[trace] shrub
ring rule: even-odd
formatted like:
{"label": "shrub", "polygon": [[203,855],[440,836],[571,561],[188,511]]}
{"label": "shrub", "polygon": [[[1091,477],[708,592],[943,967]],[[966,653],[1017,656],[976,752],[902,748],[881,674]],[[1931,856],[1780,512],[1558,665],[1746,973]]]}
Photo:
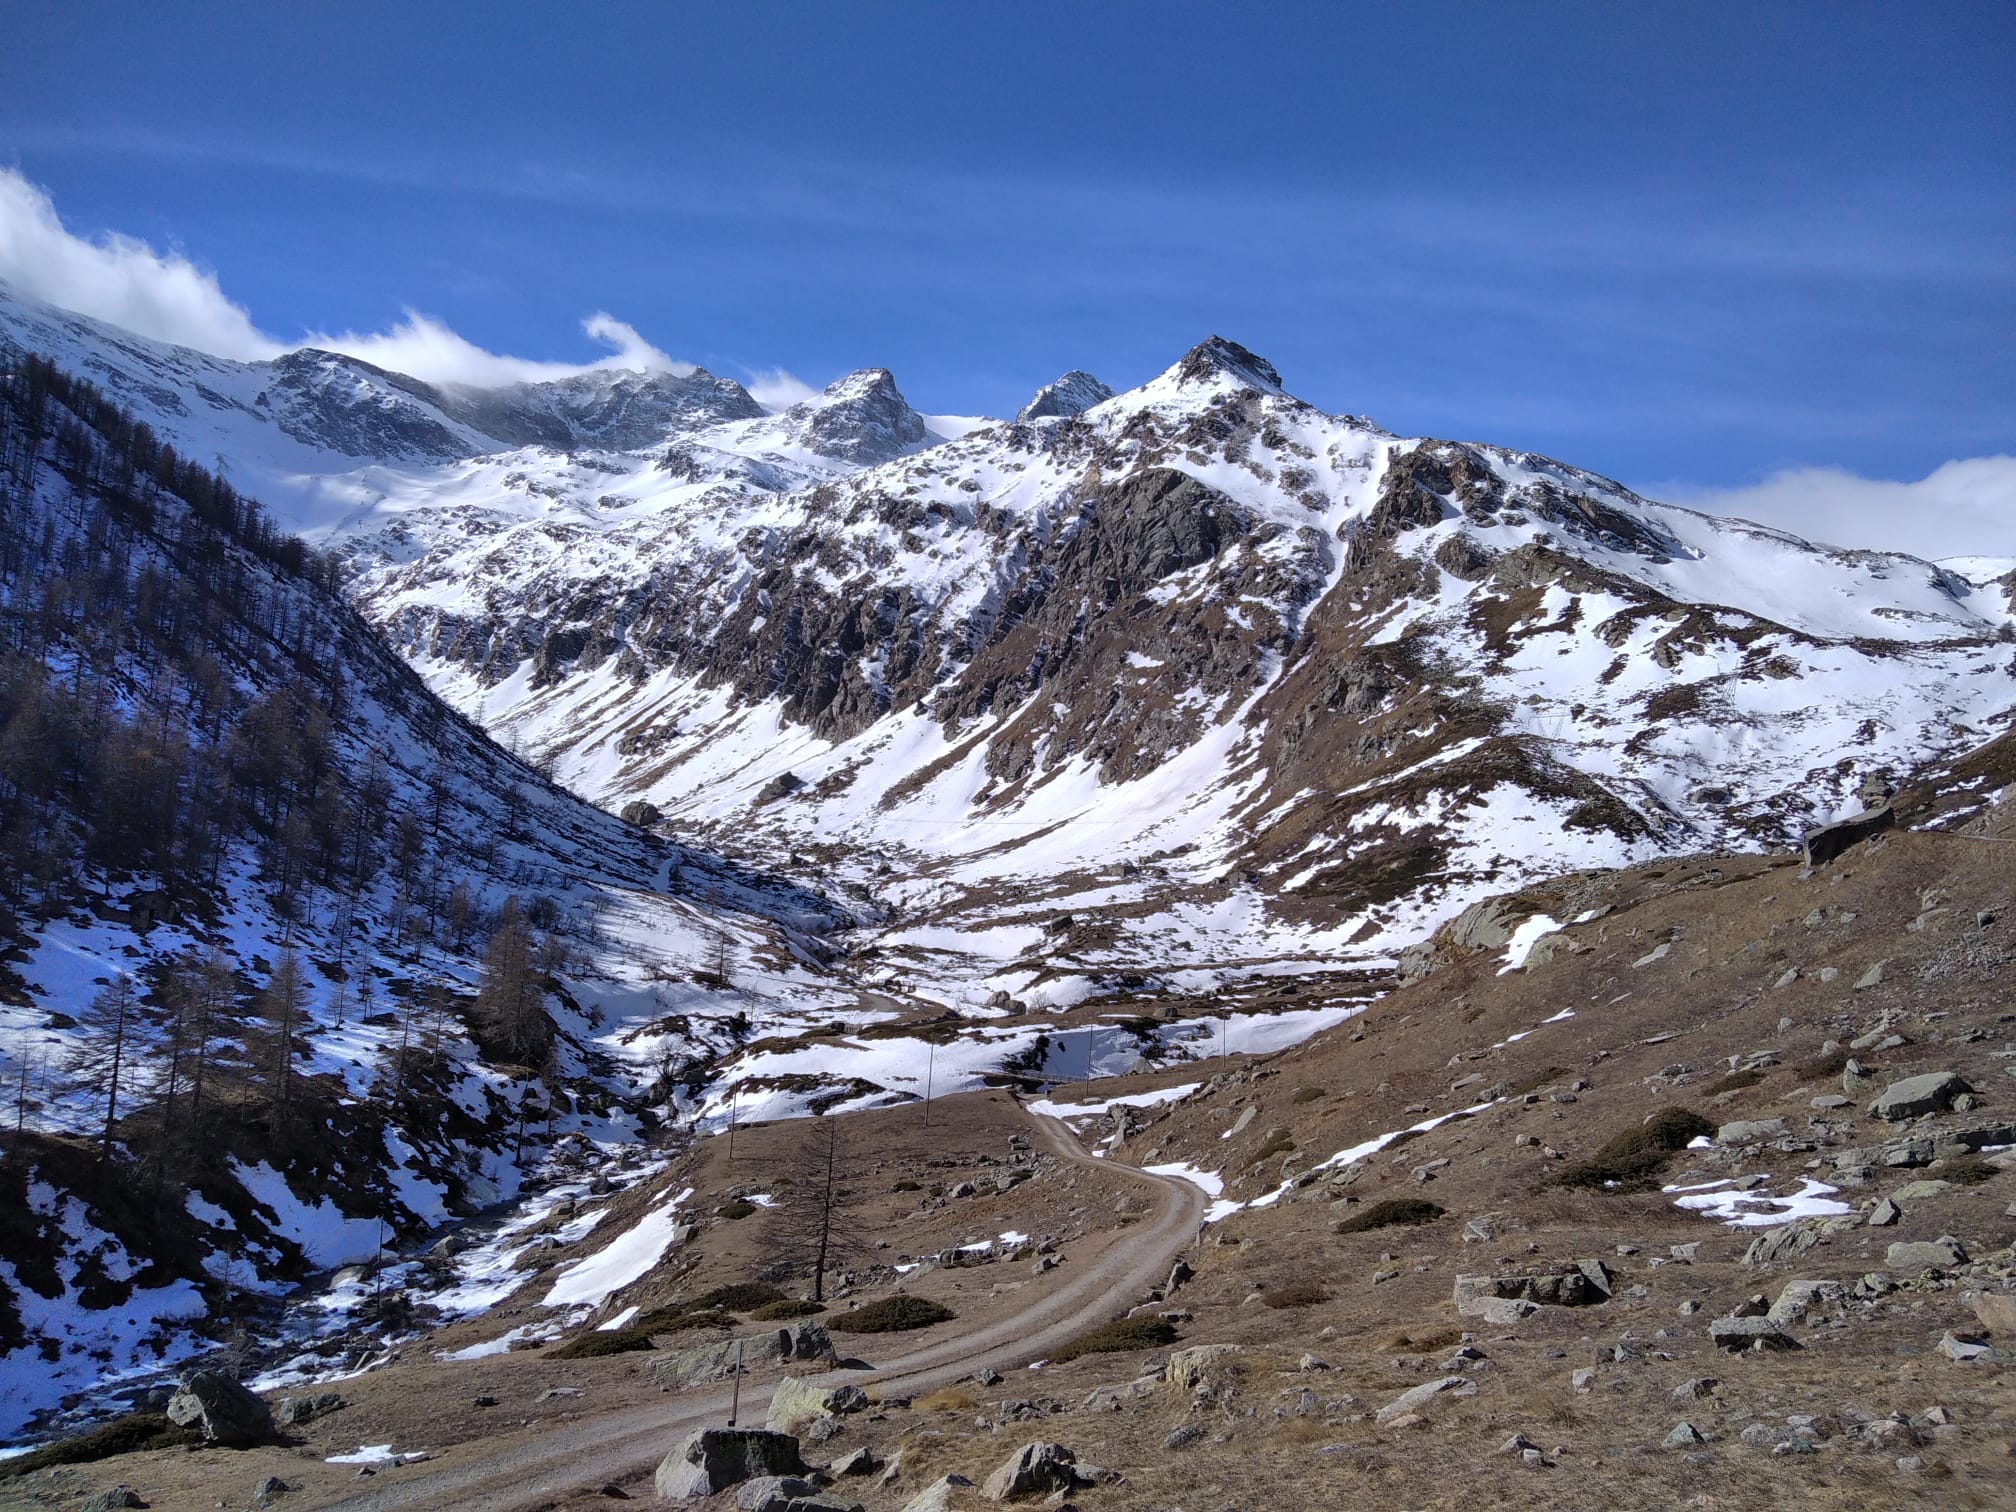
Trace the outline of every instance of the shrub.
{"label": "shrub", "polygon": [[1389,1337],[1384,1346],[1388,1352],[1397,1354],[1426,1353],[1445,1348],[1460,1342],[1463,1337],[1463,1329],[1452,1325],[1441,1325],[1399,1332]]}
{"label": "shrub", "polygon": [[951,1320],[957,1315],[933,1300],[897,1294],[879,1300],[852,1311],[830,1315],[827,1326],[834,1331],[861,1333],[880,1333],[920,1329]]}
{"label": "shrub", "polygon": [[921,1190],[921,1184],[913,1180],[906,1179],[895,1182],[891,1188],[893,1192],[902,1193],[915,1192]]}
{"label": "shrub", "polygon": [[1840,1075],[1846,1068],[1850,1055],[1846,1049],[1838,1048],[1818,1055],[1793,1067],[1794,1077],[1802,1082],[1824,1080]]}
{"label": "shrub", "polygon": [[730,1220],[742,1220],[759,1211],[758,1206],[744,1199],[737,1198],[716,1209],[718,1216]]}
{"label": "shrub", "polygon": [[1939,1178],[1961,1185],[1977,1185],[1992,1179],[2001,1173],[2001,1168],[1981,1156],[1970,1154],[1945,1160],[1933,1173]]}
{"label": "shrub", "polygon": [[914,1410],[929,1412],[941,1411],[962,1412],[969,1411],[979,1405],[979,1399],[971,1390],[957,1386],[949,1387],[915,1398],[911,1405]]}
{"label": "shrub", "polygon": [[572,1360],[597,1358],[630,1352],[648,1351],[652,1349],[651,1332],[666,1332],[664,1329],[642,1330],[634,1324],[619,1330],[592,1330],[575,1336],[552,1351],[549,1358]]}
{"label": "shrub", "polygon": [[1264,1304],[1270,1309],[1283,1310],[1319,1304],[1330,1300],[1330,1294],[1321,1286],[1312,1282],[1302,1282],[1266,1291],[1261,1294]]}
{"label": "shrub", "polygon": [[1179,1335],[1173,1324],[1163,1318],[1143,1317],[1119,1320],[1082,1333],[1059,1347],[1050,1357],[1052,1363],[1062,1363],[1090,1354],[1112,1353],[1162,1347],[1177,1342]]}
{"label": "shrub", "polygon": [[1744,1069],[1727,1074],[1703,1088],[1703,1095],[1711,1096],[1756,1086],[1764,1080],[1763,1072],[1755,1069]]}
{"label": "shrub", "polygon": [[1422,1198],[1393,1198],[1379,1201],[1335,1225],[1334,1232],[1344,1234],[1367,1232],[1391,1226],[1416,1226],[1428,1223],[1445,1215],[1446,1210],[1438,1204]]}
{"label": "shrub", "polygon": [[89,1463],[128,1453],[200,1443],[198,1431],[175,1426],[163,1414],[135,1413],[113,1419],[86,1432],[48,1444],[21,1456],[0,1461],[0,1479],[22,1476],[53,1466]]}
{"label": "shrub", "polygon": [[801,1299],[784,1299],[757,1307],[749,1315],[752,1320],[769,1321],[816,1315],[826,1311],[825,1304]]}
{"label": "shrub", "polygon": [[785,1300],[785,1294],[774,1285],[762,1282],[742,1282],[716,1287],[686,1305],[685,1311],[697,1312],[713,1309],[735,1312],[745,1312],[777,1302]]}
{"label": "shrub", "polygon": [[1324,1089],[1313,1087],[1301,1087],[1293,1094],[1292,1103],[1299,1105],[1317,1101],[1326,1095]]}
{"label": "shrub", "polygon": [[1612,1137],[1591,1158],[1565,1168],[1554,1179],[1558,1184],[1567,1186],[1633,1188],[1648,1184],[1669,1162],[1672,1155],[1698,1136],[1713,1135],[1716,1125],[1687,1108],[1669,1107],[1659,1111],[1640,1126]]}

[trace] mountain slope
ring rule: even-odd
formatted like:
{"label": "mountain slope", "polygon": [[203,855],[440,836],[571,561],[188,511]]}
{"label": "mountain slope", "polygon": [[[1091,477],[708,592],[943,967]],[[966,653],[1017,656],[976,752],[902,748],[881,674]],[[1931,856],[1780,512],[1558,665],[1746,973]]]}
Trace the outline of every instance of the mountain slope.
{"label": "mountain slope", "polygon": [[[890,895],[925,927],[887,941],[904,974],[968,1003],[998,987],[1062,1002],[1127,973],[1204,986],[1233,971],[1348,951],[1375,962],[1505,879],[1713,845],[1779,842],[1931,759],[1985,739],[2016,701],[2009,593],[1903,555],[1833,550],[1765,528],[1651,503],[1604,479],[1524,452],[1400,437],[1294,400],[1261,358],[1214,339],[1149,384],[1069,418],[985,428],[910,457],[788,494],[724,485],[659,504],[622,531],[536,544],[521,532],[365,567],[352,592],[451,701],[551,758],[564,781],[609,803],[646,796],[682,827],[913,874]],[[949,926],[970,936],[951,957],[930,942]],[[1078,931],[1061,941],[1038,927],[1063,911]],[[1171,957],[1172,928],[1199,959]]]}
{"label": "mountain slope", "polygon": [[[818,965],[847,914],[814,894],[639,832],[557,789],[442,706],[334,591],[337,566],[273,526],[256,504],[171,449],[94,389],[33,359],[0,368],[0,1039],[16,1113],[0,1161],[0,1434],[71,1393],[208,1348],[316,1271],[376,1254],[516,1192],[556,1137],[635,1143],[670,1099],[669,1072],[855,1000]],[[760,974],[759,994],[727,990]]]}

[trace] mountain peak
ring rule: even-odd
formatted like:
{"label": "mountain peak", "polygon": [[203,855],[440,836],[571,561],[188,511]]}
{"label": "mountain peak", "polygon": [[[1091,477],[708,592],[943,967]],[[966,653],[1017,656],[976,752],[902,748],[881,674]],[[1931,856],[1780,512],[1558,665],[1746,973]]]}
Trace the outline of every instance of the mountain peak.
{"label": "mountain peak", "polygon": [[784,415],[791,438],[822,455],[861,465],[876,465],[912,450],[927,439],[926,422],[906,401],[889,370],[880,367],[857,370],[828,385],[817,398],[792,406]]}
{"label": "mountain peak", "polygon": [[1187,383],[1208,381],[1222,376],[1229,377],[1241,385],[1278,393],[1283,392],[1281,377],[1271,363],[1235,342],[1213,335],[1190,350],[1176,367],[1178,382]]}
{"label": "mountain peak", "polygon": [[1025,422],[1045,418],[1074,416],[1114,396],[1112,389],[1092,374],[1075,369],[1039,389],[1017,414],[1017,422]]}

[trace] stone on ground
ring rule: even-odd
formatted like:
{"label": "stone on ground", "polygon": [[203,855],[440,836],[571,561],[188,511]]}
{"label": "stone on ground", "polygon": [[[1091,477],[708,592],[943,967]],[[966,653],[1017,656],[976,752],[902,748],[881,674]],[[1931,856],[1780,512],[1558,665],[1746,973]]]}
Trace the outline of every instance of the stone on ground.
{"label": "stone on ground", "polygon": [[182,1427],[198,1426],[206,1443],[243,1448],[265,1442],[274,1436],[273,1416],[265,1403],[228,1374],[208,1370],[191,1373],[170,1400],[166,1410],[170,1421]]}
{"label": "stone on ground", "polygon": [[1377,1421],[1383,1424],[1390,1424],[1401,1417],[1414,1412],[1439,1396],[1446,1394],[1461,1396],[1475,1395],[1476,1383],[1462,1376],[1446,1376],[1412,1388],[1378,1410]]}
{"label": "stone on ground", "polygon": [[796,1437],[761,1429],[709,1428],[695,1431],[660,1463],[653,1482],[660,1496],[673,1499],[700,1499],[757,1477],[798,1475],[805,1471]]}
{"label": "stone on ground", "polygon": [[1913,1076],[1891,1084],[1870,1105],[1871,1115],[1890,1121],[1898,1121],[1947,1110],[1957,1096],[1972,1090],[1967,1082],[1951,1070]]}
{"label": "stone on ground", "polygon": [[1066,1446],[1051,1442],[1031,1441],[994,1469],[983,1484],[983,1493],[993,1501],[1013,1501],[1072,1489],[1078,1479],[1074,1472],[1075,1454]]}

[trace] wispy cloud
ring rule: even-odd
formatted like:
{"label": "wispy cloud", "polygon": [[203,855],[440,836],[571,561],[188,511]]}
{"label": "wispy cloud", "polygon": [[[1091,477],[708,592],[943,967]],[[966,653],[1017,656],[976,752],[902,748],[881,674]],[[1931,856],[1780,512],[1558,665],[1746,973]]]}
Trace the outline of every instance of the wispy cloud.
{"label": "wispy cloud", "polygon": [[278,355],[286,348],[257,329],[246,311],[223,294],[215,275],[177,252],[161,253],[142,242],[109,231],[95,240],[73,235],[62,224],[48,195],[15,171],[0,169],[0,277],[35,299],[102,319],[144,336],[194,347],[221,356],[253,361]]}
{"label": "wispy cloud", "polygon": [[1872,479],[1835,467],[1811,467],[1782,470],[1749,487],[1705,489],[1666,488],[1657,496],[1708,512],[1741,517],[1835,545],[1905,551],[1929,559],[1963,555],[2016,556],[2016,456],[1994,455],[1947,462],[1914,482]]}
{"label": "wispy cloud", "polygon": [[34,299],[114,324],[140,335],[239,360],[263,360],[306,345],[338,351],[429,382],[487,385],[555,379],[597,369],[691,372],[692,364],[679,362],[646,340],[634,327],[602,311],[582,320],[584,334],[610,351],[608,356],[584,363],[538,361],[489,352],[430,316],[408,309],[398,323],[384,332],[312,333],[289,343],[260,330],[247,311],[224,294],[215,275],[177,251],[161,252],[144,242],[110,231],[92,239],[65,228],[48,193],[16,171],[0,167],[0,280]]}
{"label": "wispy cloud", "polygon": [[775,412],[816,396],[820,390],[781,367],[761,370],[745,370],[744,386],[759,403]]}

